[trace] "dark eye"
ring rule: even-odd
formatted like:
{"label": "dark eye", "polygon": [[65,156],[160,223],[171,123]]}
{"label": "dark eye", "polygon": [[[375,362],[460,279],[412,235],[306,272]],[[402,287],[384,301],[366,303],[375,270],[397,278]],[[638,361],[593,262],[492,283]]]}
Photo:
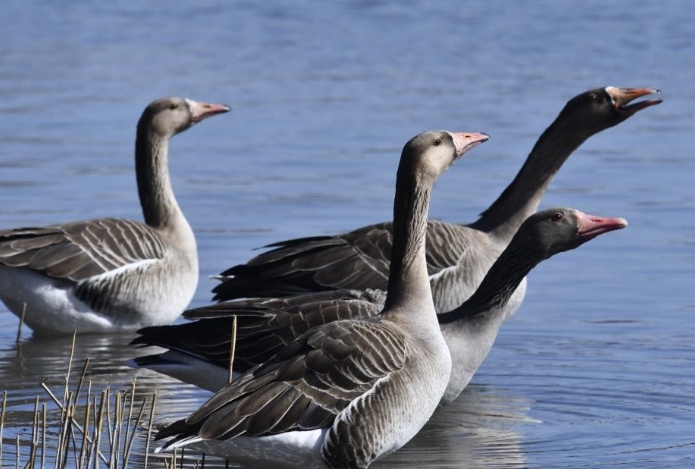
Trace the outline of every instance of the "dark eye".
{"label": "dark eye", "polygon": [[170,104],[169,108],[170,110],[174,110],[178,108],[179,106],[179,104],[177,103],[173,103],[171,104]]}
{"label": "dark eye", "polygon": [[598,95],[595,93],[591,93],[589,96],[590,101],[595,102],[598,100]]}
{"label": "dark eye", "polygon": [[552,221],[557,222],[563,219],[563,214],[559,212],[556,213],[552,215]]}
{"label": "dark eye", "polygon": [[442,141],[440,138],[439,138],[434,141],[434,145],[437,146],[441,145]]}

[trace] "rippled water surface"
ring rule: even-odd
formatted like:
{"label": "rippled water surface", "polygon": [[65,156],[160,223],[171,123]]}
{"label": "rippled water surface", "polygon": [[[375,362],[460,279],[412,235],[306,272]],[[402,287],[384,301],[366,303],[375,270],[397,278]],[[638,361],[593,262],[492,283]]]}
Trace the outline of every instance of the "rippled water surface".
{"label": "rippled water surface", "polygon": [[[193,304],[209,303],[214,274],[251,257],[253,248],[291,237],[338,232],[390,218],[397,157],[404,142],[419,131],[435,128],[487,132],[494,137],[441,178],[433,195],[432,217],[449,221],[471,222],[511,180],[538,137],[572,95],[600,85],[661,87],[665,102],[589,140],[570,158],[554,181],[541,206],[572,206],[590,213],[628,218],[630,226],[541,265],[530,277],[527,298],[519,313],[502,328],[494,350],[459,401],[439,412],[415,440],[374,467],[581,467],[680,468],[695,465],[695,292],[695,165],[692,158],[695,99],[695,11],[688,1],[453,2],[416,0],[405,2],[245,2],[201,1],[105,2],[5,0],[0,57],[0,228],[37,225],[101,216],[140,217],[132,166],[135,123],[145,105],[158,96],[175,95],[231,104],[234,109],[175,138],[171,146],[171,170],[177,196],[198,238],[202,278]],[[19,346],[15,344],[17,318],[0,308],[0,388],[8,391],[2,463],[14,466],[18,436],[21,460],[26,462],[35,395],[48,402],[40,380],[60,392],[72,341],[38,341],[25,329]],[[73,385],[86,356],[93,389],[125,390],[136,375],[139,396],[158,391],[157,422],[184,416],[205,400],[206,393],[153,373],[129,369],[125,360],[143,352],[128,347],[129,337],[78,337]],[[139,427],[133,461],[141,464],[147,432]],[[54,406],[49,405],[49,421],[59,418]]]}

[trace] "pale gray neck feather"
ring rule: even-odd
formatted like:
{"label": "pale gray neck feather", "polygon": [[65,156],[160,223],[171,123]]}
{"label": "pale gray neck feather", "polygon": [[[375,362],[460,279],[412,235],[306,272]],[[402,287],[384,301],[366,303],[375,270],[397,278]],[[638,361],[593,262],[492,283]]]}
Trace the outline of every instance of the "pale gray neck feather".
{"label": "pale gray neck feather", "polygon": [[471,227],[485,232],[503,242],[509,242],[523,222],[536,211],[543,196],[553,178],[567,159],[591,135],[577,131],[577,124],[571,121],[565,124],[556,120],[540,137],[526,161],[514,179],[498,198],[481,216]]}
{"label": "pale gray neck feather", "polygon": [[193,231],[183,214],[174,195],[170,180],[168,165],[168,153],[169,137],[160,135],[146,128],[139,128],[136,140],[136,153],[135,158],[137,185],[145,223],[156,230],[177,248],[195,253],[196,247]]}
{"label": "pale gray neck feather", "polygon": [[387,297],[384,310],[396,309],[412,311],[412,315],[424,320],[427,315],[421,308],[428,308],[434,311],[432,296],[427,270],[425,253],[426,245],[427,217],[433,181],[407,170],[403,171],[399,170],[396,187],[396,194],[394,204],[394,219],[393,228],[394,234]]}

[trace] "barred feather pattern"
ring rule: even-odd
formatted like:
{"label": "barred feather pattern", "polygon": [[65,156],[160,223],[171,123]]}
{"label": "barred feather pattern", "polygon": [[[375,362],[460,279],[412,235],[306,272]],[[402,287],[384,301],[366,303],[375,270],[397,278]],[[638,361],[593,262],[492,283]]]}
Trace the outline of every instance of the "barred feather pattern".
{"label": "barred feather pattern", "polygon": [[[541,199],[555,175],[572,153],[593,135],[619,124],[632,115],[619,112],[604,87],[582,93],[569,100],[557,117],[540,136],[515,178],[476,222],[466,226],[434,221],[427,222],[427,261],[435,306],[438,313],[451,311],[471,296],[497,256],[501,253],[525,219],[536,211]],[[253,258],[245,264],[234,266],[221,274],[221,283],[214,288],[214,300],[221,301],[245,297],[273,297],[336,289],[386,289],[393,236],[392,223],[379,223],[334,236],[310,237],[280,242],[265,247],[272,249]],[[525,280],[505,308],[505,318],[512,316],[524,299]],[[599,106],[592,100],[597,96],[605,96]]]}
{"label": "barred feather pattern", "polygon": [[226,439],[242,435],[255,436],[279,433],[292,430],[307,430],[325,427],[356,398],[370,391],[379,380],[396,372],[404,366],[406,350],[406,336],[397,328],[370,321],[338,321],[310,331],[278,352],[274,358],[250,371],[239,380],[216,394],[198,410],[184,421],[160,432],[158,439],[179,433],[176,440],[196,434],[205,439]]}
{"label": "barred feather pattern", "polygon": [[[239,265],[225,271],[221,283],[215,287],[215,301],[245,297],[266,297],[295,295],[315,291],[325,291],[337,289],[375,289],[386,290],[393,241],[392,222],[373,225],[334,237],[305,238],[272,245],[273,249],[257,256],[244,265]],[[499,247],[470,227],[428,219],[426,240],[427,246],[427,265],[437,311],[444,312],[454,308],[470,296],[482,277],[466,277],[468,266],[486,263],[489,257],[489,266],[501,251]]]}
{"label": "barred feather pattern", "polygon": [[36,228],[19,228],[0,232],[0,263],[13,267],[26,267],[52,277],[71,281],[76,283],[139,261],[163,259],[165,250],[165,243],[153,229],[141,223],[122,219],[107,218]]}
{"label": "barred feather pattern", "polygon": [[[72,288],[72,294],[92,310],[109,318],[119,324],[150,324],[159,322],[148,316],[162,313],[167,317],[173,313],[165,310],[173,304],[182,309],[190,300],[187,290],[193,290],[197,282],[197,263],[186,254],[175,249],[154,229],[142,223],[124,219],[106,218],[48,226],[41,228],[19,228],[0,232],[0,264],[14,268],[24,268],[60,281],[65,285]],[[170,262],[180,267],[176,275],[172,275]],[[192,288],[181,289],[183,283]]]}
{"label": "barred feather pattern", "polygon": [[384,300],[384,292],[368,290],[364,291],[331,291],[290,298],[238,300],[210,305],[184,312],[184,317],[198,321],[168,326],[149,327],[139,331],[140,336],[134,340],[133,344],[164,347],[197,357],[227,370],[229,363],[234,315],[237,319],[234,370],[243,372],[269,359],[283,347],[313,327],[344,319],[364,319],[377,315],[381,310]]}

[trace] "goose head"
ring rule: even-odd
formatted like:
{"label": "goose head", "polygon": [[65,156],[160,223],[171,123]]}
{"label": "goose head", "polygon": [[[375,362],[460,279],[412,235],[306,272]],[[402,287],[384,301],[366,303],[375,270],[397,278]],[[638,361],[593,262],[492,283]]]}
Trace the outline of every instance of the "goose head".
{"label": "goose head", "polygon": [[660,93],[660,90],[648,88],[620,88],[612,86],[587,91],[576,96],[569,101],[559,115],[558,120],[569,124],[575,130],[591,135],[616,125],[624,121],[641,110],[658,104],[663,101],[659,98],[647,99],[635,102],[637,98]]}
{"label": "goose head", "polygon": [[417,175],[424,176],[434,179],[447,169],[466,152],[491,138],[486,134],[482,133],[462,132],[456,133],[443,130],[437,130],[420,133],[405,144],[401,157],[402,168],[406,168]]}
{"label": "goose head", "polygon": [[157,134],[163,137],[171,137],[181,132],[186,130],[195,124],[209,117],[219,114],[228,112],[231,108],[229,106],[195,101],[189,99],[178,97],[167,97],[158,99],[149,104],[143,113],[139,125],[143,125],[147,126],[148,130]]}
{"label": "goose head", "polygon": [[576,248],[599,235],[626,227],[628,222],[623,218],[612,218],[589,215],[575,209],[567,208],[554,208],[541,211],[529,217],[518,230],[516,237],[518,242],[538,253],[542,258],[546,259],[558,253]]}

